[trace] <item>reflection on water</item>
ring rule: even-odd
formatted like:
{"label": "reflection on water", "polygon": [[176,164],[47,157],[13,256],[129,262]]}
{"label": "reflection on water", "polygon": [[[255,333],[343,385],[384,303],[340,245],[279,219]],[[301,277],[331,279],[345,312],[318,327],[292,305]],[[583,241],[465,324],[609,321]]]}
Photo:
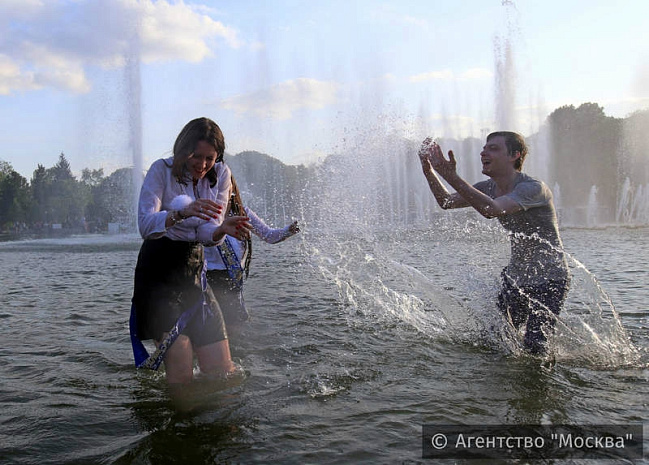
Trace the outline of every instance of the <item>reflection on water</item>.
{"label": "reflection on water", "polygon": [[361,231],[347,236],[318,234],[307,229],[296,239],[272,247],[255,241],[255,257],[245,293],[253,318],[231,341],[233,355],[248,373],[242,385],[230,386],[197,385],[188,398],[201,405],[187,413],[171,405],[162,373],[136,372],[132,363],[127,327],[133,269],[140,242],[138,237],[86,237],[0,244],[0,320],[4,339],[0,350],[1,402],[0,456],[9,463],[341,463],[399,463],[421,459],[421,425],[425,423],[480,424],[624,423],[641,421],[646,415],[647,378],[646,357],[648,328],[645,290],[649,284],[645,263],[649,246],[646,230],[565,230],[563,237],[577,276],[555,342],[557,361],[553,368],[542,367],[539,360],[522,354],[511,335],[492,329],[500,323],[494,311],[499,272],[508,257],[508,242],[500,229],[471,222],[374,235]]}

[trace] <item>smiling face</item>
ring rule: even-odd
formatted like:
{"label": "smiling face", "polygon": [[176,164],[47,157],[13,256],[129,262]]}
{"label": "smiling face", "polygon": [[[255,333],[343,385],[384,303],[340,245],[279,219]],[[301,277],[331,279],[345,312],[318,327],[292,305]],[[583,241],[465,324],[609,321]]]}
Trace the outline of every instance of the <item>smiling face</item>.
{"label": "smiling face", "polygon": [[212,186],[216,182],[215,173],[212,169],[217,161],[221,161],[225,150],[225,143],[223,135],[218,125],[208,118],[202,117],[193,120],[186,124],[178,135],[173,147],[173,158],[172,175],[180,182],[184,184],[188,173],[195,181],[204,177],[208,177]]}
{"label": "smiling face", "polygon": [[490,137],[481,151],[482,173],[491,177],[503,175],[515,169],[514,166],[517,159],[520,158],[520,152],[509,153],[504,136],[498,136]]}
{"label": "smiling face", "polygon": [[210,170],[215,164],[218,155],[216,149],[208,143],[204,141],[198,141],[192,154],[186,159],[186,168],[194,180],[201,180]]}

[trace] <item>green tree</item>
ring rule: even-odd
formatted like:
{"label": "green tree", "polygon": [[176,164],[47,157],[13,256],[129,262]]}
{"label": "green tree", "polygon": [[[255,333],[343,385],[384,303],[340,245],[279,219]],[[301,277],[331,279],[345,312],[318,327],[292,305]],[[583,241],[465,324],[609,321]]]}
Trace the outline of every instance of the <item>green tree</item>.
{"label": "green tree", "polygon": [[592,186],[597,186],[598,201],[601,211],[611,219],[614,214],[619,180],[618,170],[619,164],[618,156],[622,133],[621,120],[605,115],[602,107],[594,103],[585,103],[577,108],[571,105],[558,108],[548,116],[551,137],[552,164],[550,168],[551,176],[561,187],[562,205],[568,207],[584,207],[587,203]]}
{"label": "green tree", "polygon": [[621,148],[620,167],[619,171],[623,182],[628,177],[633,186],[646,185],[649,181],[649,110],[637,111],[625,118],[623,125],[624,129],[624,135]]}
{"label": "green tree", "polygon": [[49,204],[52,214],[52,221],[63,224],[67,227],[78,227],[83,221],[86,205],[89,201],[89,189],[77,181],[71,170],[70,165],[63,153],[61,153],[58,161],[53,167],[48,170],[50,173],[49,177],[51,181],[48,187],[50,197]]}
{"label": "green tree", "polygon": [[36,170],[33,173],[31,181],[31,186],[32,204],[30,217],[32,224],[44,223],[48,223],[52,221],[49,203],[49,185],[51,184],[50,175],[44,166],[38,163]]}
{"label": "green tree", "polygon": [[29,185],[26,179],[16,172],[8,162],[0,161],[0,229],[7,229],[20,224],[25,224],[29,222],[29,217],[31,196],[29,190]]}
{"label": "green tree", "polygon": [[134,224],[134,190],[132,176],[132,168],[123,168],[117,170],[107,177],[103,177],[99,180],[98,176],[94,176],[99,182],[91,187],[90,198],[86,208],[86,218],[91,226],[91,230],[106,231],[108,223],[114,222],[124,224]]}
{"label": "green tree", "polygon": [[104,173],[103,168],[92,170],[87,168],[83,168],[82,173],[81,182],[89,187],[93,187],[99,185],[103,181],[104,177]]}

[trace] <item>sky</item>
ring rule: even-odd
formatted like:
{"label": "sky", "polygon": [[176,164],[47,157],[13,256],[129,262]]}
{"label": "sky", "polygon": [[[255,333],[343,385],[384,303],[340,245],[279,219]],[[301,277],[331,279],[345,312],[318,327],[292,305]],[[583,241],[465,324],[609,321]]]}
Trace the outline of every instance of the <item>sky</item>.
{"label": "sky", "polygon": [[[85,168],[104,169],[105,175],[125,166],[148,166],[157,158],[170,156],[174,140],[186,122],[203,115],[215,120],[224,132],[228,155],[254,149],[289,164],[316,163],[328,155],[360,150],[354,142],[369,133],[410,138],[483,136],[487,131],[505,128],[532,135],[550,112],[561,106],[593,102],[601,105],[608,116],[624,117],[637,110],[649,108],[649,41],[645,40],[649,3],[645,0],[421,0],[375,1],[301,0],[159,1],[147,0],[0,0],[0,158],[29,180],[39,163],[49,169],[63,152],[76,176]],[[506,105],[508,120],[497,115],[502,93],[495,91],[503,81],[511,103]]]}

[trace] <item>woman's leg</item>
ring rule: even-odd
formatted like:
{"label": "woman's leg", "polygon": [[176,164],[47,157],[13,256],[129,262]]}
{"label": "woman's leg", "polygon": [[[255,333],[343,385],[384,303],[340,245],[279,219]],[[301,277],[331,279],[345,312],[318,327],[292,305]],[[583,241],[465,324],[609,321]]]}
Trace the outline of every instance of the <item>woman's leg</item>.
{"label": "woman's leg", "polygon": [[[193,349],[190,339],[186,336],[181,334],[169,348],[166,353],[164,359],[164,363],[166,371],[166,377],[167,381],[170,385],[187,384],[191,382],[193,378]],[[168,335],[165,332],[163,339]],[[156,346],[160,343],[156,340]]]}
{"label": "woman's leg", "polygon": [[235,370],[235,366],[231,359],[231,357],[228,338],[220,341],[199,347],[195,347],[194,350],[197,356],[199,365],[201,372],[208,374],[225,375]]}

